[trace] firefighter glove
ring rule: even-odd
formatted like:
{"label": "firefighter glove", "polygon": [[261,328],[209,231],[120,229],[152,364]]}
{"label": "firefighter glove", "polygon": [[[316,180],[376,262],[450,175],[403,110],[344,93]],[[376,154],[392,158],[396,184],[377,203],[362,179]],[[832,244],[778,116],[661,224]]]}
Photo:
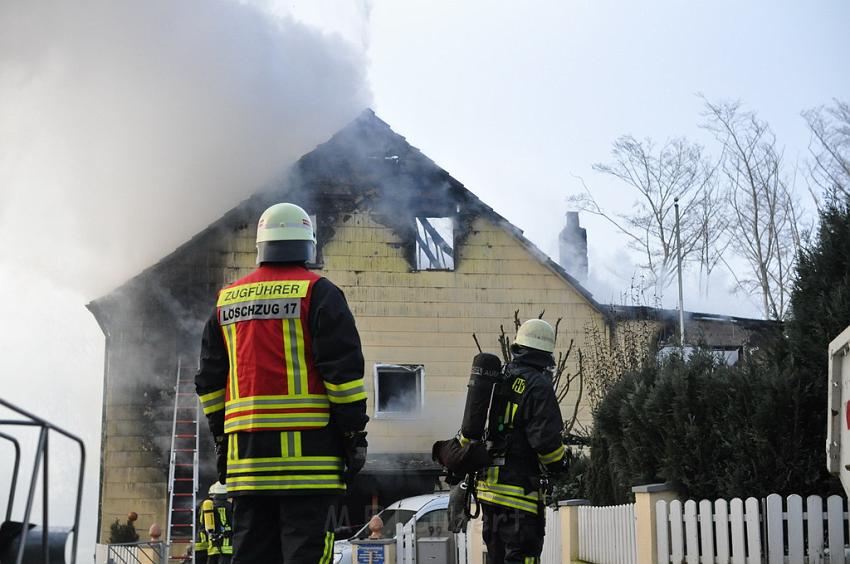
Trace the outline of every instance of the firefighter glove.
{"label": "firefighter glove", "polygon": [[346,468],[344,474],[344,480],[349,481],[365,466],[368,445],[365,431],[345,434],[343,438]]}
{"label": "firefighter glove", "polygon": [[459,533],[465,531],[468,520],[466,513],[467,497],[472,494],[464,487],[459,484],[455,484],[450,488],[449,501],[447,509],[449,525],[448,523],[448,530],[454,533]]}
{"label": "firefighter glove", "polygon": [[456,437],[448,440],[435,442],[432,447],[432,459],[438,462],[455,475],[466,475],[491,465],[492,461],[486,447],[482,441],[469,441],[466,445],[462,446]]}
{"label": "firefighter glove", "polygon": [[216,468],[219,482],[222,484],[226,484],[227,468],[227,450],[226,448],[227,440],[225,435],[215,436]]}

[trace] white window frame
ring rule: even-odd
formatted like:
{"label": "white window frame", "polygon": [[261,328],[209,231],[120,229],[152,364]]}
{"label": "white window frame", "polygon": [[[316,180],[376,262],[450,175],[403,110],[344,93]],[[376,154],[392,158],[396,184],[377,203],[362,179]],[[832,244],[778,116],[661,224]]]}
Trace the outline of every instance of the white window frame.
{"label": "white window frame", "polygon": [[[373,366],[374,411],[375,419],[387,419],[408,420],[420,418],[423,412],[425,399],[425,366],[421,364],[378,363]],[[381,368],[394,369],[404,369],[409,370],[414,367],[418,373],[418,382],[419,400],[416,411],[407,412],[393,411],[379,411],[379,392],[380,388],[379,379],[379,372]]]}

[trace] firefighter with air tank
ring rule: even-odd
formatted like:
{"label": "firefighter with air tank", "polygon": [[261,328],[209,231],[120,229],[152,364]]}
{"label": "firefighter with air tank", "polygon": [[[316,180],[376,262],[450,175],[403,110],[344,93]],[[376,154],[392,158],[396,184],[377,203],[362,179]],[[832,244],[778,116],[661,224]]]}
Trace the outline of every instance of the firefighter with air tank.
{"label": "firefighter with air tank", "polygon": [[285,203],[271,206],[260,217],[257,230],[257,269],[219,292],[215,310],[205,327],[196,387],[215,440],[219,476],[233,500],[233,563],[302,563],[329,562],[332,556],[337,504],[348,480],[366,463],[366,396],[363,379],[364,362],[355,322],[341,289],[305,267],[315,260],[316,240],[310,216],[297,205]]}
{"label": "firefighter with air tank", "polygon": [[[206,528],[204,518],[204,505],[211,499],[207,498],[198,505],[196,515],[196,525],[195,523],[196,532],[194,546],[194,564],[207,564],[209,557],[208,552],[210,548],[210,540]],[[190,554],[187,551],[187,558]],[[193,561],[189,557],[189,562]]]}
{"label": "firefighter with air tank", "polygon": [[209,497],[201,504],[201,521],[208,540],[207,559],[208,564],[230,564],[232,555],[232,507],[227,498],[227,487],[219,482],[215,482],[209,489]]}
{"label": "firefighter with air tank", "polygon": [[[550,324],[540,319],[532,319],[522,324],[511,347],[512,359],[503,369],[500,358],[488,353],[481,353],[474,358],[461,431],[456,439],[434,443],[434,457],[450,470],[450,481],[463,481],[468,513],[470,499],[474,498],[479,502],[483,515],[483,538],[488,550],[488,564],[539,562],[545,531],[545,495],[548,485],[548,477],[565,472],[567,460],[562,438],[563,422],[553,386],[555,331]],[[464,499],[453,492],[452,499]]]}

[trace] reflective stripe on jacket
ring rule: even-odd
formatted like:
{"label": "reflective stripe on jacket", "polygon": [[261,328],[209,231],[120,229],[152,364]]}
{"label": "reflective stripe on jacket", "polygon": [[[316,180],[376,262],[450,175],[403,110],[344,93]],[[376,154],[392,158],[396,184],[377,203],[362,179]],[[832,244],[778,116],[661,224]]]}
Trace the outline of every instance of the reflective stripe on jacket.
{"label": "reflective stripe on jacket", "polygon": [[323,491],[329,493],[346,491],[342,477],[344,469],[341,440],[331,426],[322,429],[303,431],[236,433],[228,434],[228,445],[227,480],[228,492],[237,495],[241,493],[297,492],[305,490]]}
{"label": "reflective stripe on jacket", "polygon": [[209,538],[206,532],[204,523],[203,506],[199,505],[197,509],[196,530],[196,536],[194,548],[194,552],[207,552],[210,545]]}
{"label": "reflective stripe on jacket", "polygon": [[491,467],[486,470],[485,480],[478,480],[477,487],[478,499],[482,502],[514,508],[537,514],[540,494],[537,490],[526,491],[523,487],[499,482],[499,467]]}
{"label": "reflective stripe on jacket", "polygon": [[213,501],[216,532],[220,535],[216,543],[219,553],[227,555],[232,554],[232,529],[230,521],[232,510],[230,502],[217,499]]}

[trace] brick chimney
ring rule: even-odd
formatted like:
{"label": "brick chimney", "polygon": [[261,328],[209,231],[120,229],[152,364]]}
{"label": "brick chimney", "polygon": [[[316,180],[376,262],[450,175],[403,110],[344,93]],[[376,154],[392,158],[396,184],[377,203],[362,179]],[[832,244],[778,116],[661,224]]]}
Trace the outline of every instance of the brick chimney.
{"label": "brick chimney", "polygon": [[586,282],[588,273],[587,236],[586,229],[580,226],[579,212],[570,211],[566,213],[566,224],[559,236],[559,263],[567,272],[581,282]]}

